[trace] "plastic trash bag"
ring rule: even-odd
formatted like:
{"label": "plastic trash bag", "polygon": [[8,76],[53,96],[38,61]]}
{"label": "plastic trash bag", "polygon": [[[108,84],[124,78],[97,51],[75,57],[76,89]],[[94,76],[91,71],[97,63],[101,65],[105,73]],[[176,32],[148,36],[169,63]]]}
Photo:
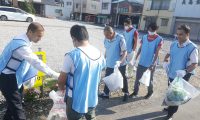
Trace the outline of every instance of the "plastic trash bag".
{"label": "plastic trash bag", "polygon": [[54,103],[52,108],[50,112],[49,113],[47,120],[67,120],[66,111],[66,103],[64,102],[64,98],[65,94],[60,91],[55,92],[54,90],[49,93],[49,97],[53,100],[53,104]]}
{"label": "plastic trash bag", "polygon": [[184,104],[191,100],[191,99],[196,97],[200,94],[199,90],[198,90],[193,86],[182,78],[178,77],[176,77],[170,85],[167,91],[166,95],[164,99],[163,105],[172,106],[176,106]]}
{"label": "plastic trash bag", "polygon": [[151,72],[148,68],[143,74],[143,75],[139,81],[141,83],[145,85],[145,86],[149,86],[150,82],[151,74]]}
{"label": "plastic trash bag", "polygon": [[119,89],[123,88],[123,78],[117,66],[116,68],[115,66],[114,71],[111,75],[110,75],[103,78],[104,83],[105,83],[111,92],[114,91],[118,90]]}

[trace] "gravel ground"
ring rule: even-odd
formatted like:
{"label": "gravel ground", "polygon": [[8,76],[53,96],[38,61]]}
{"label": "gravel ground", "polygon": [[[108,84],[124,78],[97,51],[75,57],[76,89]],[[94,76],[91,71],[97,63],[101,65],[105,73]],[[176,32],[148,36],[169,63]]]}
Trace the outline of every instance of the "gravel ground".
{"label": "gravel ground", "polygon": [[[99,104],[96,109],[97,113],[97,119],[101,120],[105,119],[108,120],[161,120],[167,114],[161,111],[163,107],[161,105],[163,98],[167,88],[167,77],[163,69],[161,69],[161,65],[157,67],[154,79],[154,96],[148,100],[144,100],[142,96],[146,95],[146,88],[143,86],[140,87],[140,97],[136,99],[129,99],[127,103],[122,102],[122,92],[120,91],[112,93],[112,97],[108,100],[99,99]],[[63,61],[63,57],[66,52],[73,48],[69,32],[72,25],[77,24],[85,24],[89,32],[90,38],[91,43],[98,48],[103,52],[105,51],[103,47],[103,28],[101,27],[83,23],[79,23],[71,21],[65,21],[53,19],[39,18],[38,17],[37,21],[43,24],[45,29],[45,35],[42,41],[37,44],[33,44],[33,50],[36,51],[40,46],[47,54],[47,64],[52,68],[57,71],[59,71],[62,65]],[[22,22],[16,22],[12,21],[6,22],[0,22],[0,53],[12,37],[21,33],[25,32],[28,25],[28,23]],[[52,101],[48,98],[47,94],[46,97],[35,102],[31,102],[25,107],[28,120],[40,120],[45,118],[50,110],[52,106]],[[198,104],[200,101],[199,97],[189,103],[180,108],[180,112],[176,113],[175,119],[180,120],[199,120],[198,113],[200,113],[199,109],[200,105]],[[160,61],[162,61],[166,53],[169,49],[172,39],[168,37],[164,37],[164,43],[163,48],[160,54]],[[199,88],[200,86],[200,69],[198,66],[196,75],[192,77],[190,83]],[[2,96],[0,92],[0,120],[5,111],[5,106]],[[133,84],[135,77],[135,72],[133,78],[129,79],[129,89],[132,93]],[[185,109],[191,109],[190,111],[186,111]],[[101,85],[101,90],[104,85]],[[120,32],[122,30],[117,30]]]}

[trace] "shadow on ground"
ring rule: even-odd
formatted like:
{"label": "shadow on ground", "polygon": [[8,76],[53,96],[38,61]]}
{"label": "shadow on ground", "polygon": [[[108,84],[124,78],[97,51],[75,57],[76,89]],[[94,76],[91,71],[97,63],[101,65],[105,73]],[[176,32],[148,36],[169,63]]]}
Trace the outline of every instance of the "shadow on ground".
{"label": "shadow on ground", "polygon": [[156,112],[148,113],[135,116],[125,118],[119,119],[116,120],[165,120],[166,118],[166,113],[165,113],[162,111],[158,111]]}

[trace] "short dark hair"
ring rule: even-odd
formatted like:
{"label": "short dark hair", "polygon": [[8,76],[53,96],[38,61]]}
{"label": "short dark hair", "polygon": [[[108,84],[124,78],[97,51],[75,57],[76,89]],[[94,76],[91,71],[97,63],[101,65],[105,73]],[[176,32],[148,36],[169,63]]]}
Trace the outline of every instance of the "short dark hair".
{"label": "short dark hair", "polygon": [[154,31],[156,31],[159,27],[154,21],[153,23],[151,23],[148,25],[148,29],[150,29],[150,28]]}
{"label": "short dark hair", "polygon": [[132,20],[130,18],[126,18],[124,22],[125,23],[129,24],[130,26],[132,24]]}
{"label": "short dark hair", "polygon": [[111,26],[107,26],[104,28],[104,32],[113,32],[113,28]]}
{"label": "short dark hair", "polygon": [[89,35],[87,30],[85,26],[78,25],[74,25],[74,27],[73,25],[70,31],[71,36],[77,39],[78,41],[89,40]]}
{"label": "short dark hair", "polygon": [[27,32],[32,31],[33,32],[40,31],[44,31],[44,28],[40,23],[36,22],[32,22],[28,27]]}
{"label": "short dark hair", "polygon": [[190,27],[188,25],[184,24],[182,26],[181,24],[178,28],[178,30],[182,30],[187,34],[191,33],[190,32]]}

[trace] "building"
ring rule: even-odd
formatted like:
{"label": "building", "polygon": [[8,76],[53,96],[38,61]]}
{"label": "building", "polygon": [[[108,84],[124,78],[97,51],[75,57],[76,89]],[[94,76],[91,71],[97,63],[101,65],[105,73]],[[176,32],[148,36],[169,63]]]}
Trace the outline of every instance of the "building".
{"label": "building", "polygon": [[178,0],[145,0],[144,2],[144,6],[142,14],[142,18],[140,24],[141,31],[142,30],[147,30],[147,26],[152,22],[156,22],[157,23],[159,27],[158,32],[161,33],[167,34],[171,34],[171,30],[172,26],[174,13],[176,5],[176,1],[180,1]]}
{"label": "building", "polygon": [[174,14],[174,21],[172,25],[173,26],[171,31],[172,31],[171,35],[172,34],[176,32],[176,28],[180,25],[182,24],[186,24],[190,26],[191,28],[190,38],[193,40],[198,41],[200,41],[200,0],[178,0],[176,4],[176,6]]}
{"label": "building", "polygon": [[0,0],[0,6],[7,6],[18,7],[18,1],[16,0]]}
{"label": "building", "polygon": [[97,25],[98,24],[102,24],[102,25],[106,24],[110,24],[111,20],[110,16],[111,10],[111,6],[112,0],[101,0],[101,4],[99,5],[101,5],[100,9],[100,13],[97,15],[96,20]]}
{"label": "building", "polygon": [[82,20],[88,22],[95,22],[96,16],[100,13],[101,9],[101,1],[99,0],[74,0],[74,13],[73,15],[75,20]]}
{"label": "building", "polygon": [[138,26],[140,19],[142,14],[143,4],[142,4],[139,2],[131,0],[131,1],[126,0],[123,0],[119,1],[113,1],[112,4],[111,12],[112,26],[118,27],[122,27],[125,19],[127,18],[131,18],[132,19],[132,23],[137,26]]}
{"label": "building", "polygon": [[57,18],[67,20],[71,19],[73,11],[73,1],[71,0],[64,0],[60,1],[56,0],[57,1],[53,0],[49,0],[45,2],[45,17],[52,18]]}

